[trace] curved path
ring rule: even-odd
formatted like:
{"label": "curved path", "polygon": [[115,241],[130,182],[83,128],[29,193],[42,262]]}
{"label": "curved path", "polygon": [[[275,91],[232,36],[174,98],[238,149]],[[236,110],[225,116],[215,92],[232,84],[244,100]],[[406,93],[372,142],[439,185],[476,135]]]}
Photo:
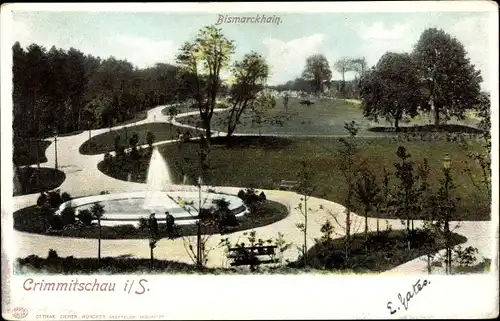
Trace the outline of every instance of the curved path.
{"label": "curved path", "polygon": [[[70,192],[73,197],[97,194],[104,189],[110,192],[123,192],[144,190],[145,184],[117,180],[104,174],[97,169],[97,164],[103,159],[103,155],[83,155],[79,153],[79,148],[88,138],[90,132],[86,131],[76,135],[58,138],[58,162],[60,170],[65,171],[66,179],[58,189]],[[33,254],[46,257],[49,249],[55,249],[60,256],[91,257],[97,256],[97,240],[47,236],[14,231],[14,243],[17,250],[14,257],[23,257]],[[278,232],[282,232],[286,241],[295,245],[285,253],[285,259],[294,260],[298,257],[297,246],[303,245],[303,234],[294,226],[303,221],[303,216],[296,208],[300,201],[300,196],[293,192],[270,190],[264,190],[268,199],[285,204],[290,210],[290,214],[287,218],[267,226],[256,228],[257,237],[265,239],[277,237]],[[331,201],[311,197],[308,204],[313,210],[309,215],[308,223],[309,239],[308,244],[312,246],[314,238],[320,237],[320,228],[327,218],[334,221],[331,215],[335,215],[339,222],[345,222],[344,207]],[[458,233],[469,238],[464,246],[471,245],[479,249],[479,260],[481,256],[492,258],[492,244],[493,230],[491,221],[462,222]],[[102,240],[102,257],[128,255],[145,258],[150,256],[148,240]],[[188,239],[195,244],[194,236],[186,239],[169,240],[163,239],[158,242],[155,251],[155,258],[192,263],[185,246]],[[208,266],[223,266],[227,263],[223,249],[217,246],[221,238],[227,237],[234,243],[239,239],[246,240],[241,231],[224,236],[213,235],[207,244],[208,248],[213,248],[209,255]],[[162,114],[162,110],[169,106],[158,106],[148,111],[147,119],[131,124],[113,127],[115,129],[154,122],[167,122],[180,127],[189,128],[193,127],[179,123],[176,118],[197,114],[197,112],[182,113],[169,122],[168,116]],[[420,258],[406,263],[386,273],[426,273],[426,262]],[[13,197],[13,211],[35,204],[39,193]],[[44,167],[54,167],[54,149],[50,145],[46,152],[47,161]],[[363,230],[364,219],[353,214],[353,222],[359,232]],[[215,187],[217,191],[236,194],[241,187]],[[393,229],[404,228],[399,220],[388,220]],[[369,230],[375,230],[377,219],[368,219]],[[91,132],[92,136],[106,132],[111,129],[96,129]],[[342,228],[334,224],[337,236],[343,236]],[[385,220],[380,220],[380,228],[385,229]],[[157,146],[173,141],[164,141],[153,144]],[[422,222],[416,221],[415,225],[420,226]],[[220,109],[216,112],[225,111]],[[221,132],[221,136],[226,134]]]}

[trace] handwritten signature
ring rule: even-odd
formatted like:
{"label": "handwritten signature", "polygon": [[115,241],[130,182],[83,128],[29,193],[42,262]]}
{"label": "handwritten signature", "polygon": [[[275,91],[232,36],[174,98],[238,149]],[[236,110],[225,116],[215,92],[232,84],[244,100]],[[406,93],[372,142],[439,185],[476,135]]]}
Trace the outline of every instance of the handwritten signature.
{"label": "handwritten signature", "polygon": [[401,304],[399,307],[398,305],[396,309],[393,305],[392,301],[388,301],[387,304],[387,309],[389,309],[390,313],[390,314],[394,314],[401,309],[401,305],[406,309],[404,310],[408,310],[408,305],[410,300],[419,293],[425,287],[430,284],[430,281],[424,279],[422,283],[420,279],[415,283],[414,282],[413,286],[411,290],[407,292],[405,297],[403,297],[401,293],[398,293],[398,298]]}

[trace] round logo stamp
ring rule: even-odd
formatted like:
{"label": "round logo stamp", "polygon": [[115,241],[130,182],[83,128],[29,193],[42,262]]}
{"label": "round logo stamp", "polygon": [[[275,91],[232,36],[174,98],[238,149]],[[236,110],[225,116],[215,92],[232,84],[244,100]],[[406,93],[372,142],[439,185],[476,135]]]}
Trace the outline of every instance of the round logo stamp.
{"label": "round logo stamp", "polygon": [[12,314],[16,319],[21,319],[25,318],[28,314],[28,310],[25,308],[21,307],[17,307],[13,309]]}

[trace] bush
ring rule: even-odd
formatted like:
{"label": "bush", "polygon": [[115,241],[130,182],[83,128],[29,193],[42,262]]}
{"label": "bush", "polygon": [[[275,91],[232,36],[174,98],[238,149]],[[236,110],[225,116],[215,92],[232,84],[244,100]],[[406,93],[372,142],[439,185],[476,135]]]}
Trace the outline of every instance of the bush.
{"label": "bush", "polygon": [[50,207],[55,209],[60,207],[59,206],[62,204],[62,199],[60,193],[59,195],[59,191],[51,191],[47,193],[47,201]]}
{"label": "bush", "polygon": [[129,235],[133,235],[137,233],[137,230],[133,225],[129,224],[127,225],[119,225],[114,227],[114,232],[115,232],[117,237],[124,238]]}
{"label": "bush", "polygon": [[106,190],[105,192],[104,190],[100,192],[100,195],[103,195],[110,194],[110,192]]}
{"label": "bush", "polygon": [[70,201],[72,198],[70,194],[66,192],[63,192],[61,195],[61,199],[63,203],[66,202]]}
{"label": "bush", "polygon": [[139,219],[139,230],[143,230],[148,229],[149,225],[149,222],[147,218],[143,217],[142,217],[140,218]]}
{"label": "bush", "polygon": [[37,201],[37,206],[43,206],[47,201],[47,196],[43,191],[38,198]]}
{"label": "bush", "polygon": [[75,213],[75,209],[71,206],[66,206],[61,212],[61,220],[63,224],[63,225],[67,225],[75,223],[76,218]]}
{"label": "bush", "polygon": [[265,194],[261,193],[261,196],[257,195],[257,194],[255,190],[250,188],[251,189],[240,190],[237,195],[240,197],[247,206],[251,207],[257,203],[263,201],[262,197],[266,198],[265,197]]}
{"label": "bush", "polygon": [[49,224],[52,230],[54,230],[59,231],[63,229],[64,225],[64,224],[60,216],[55,214],[52,214],[48,219]]}
{"label": "bush", "polygon": [[315,103],[310,100],[303,100],[299,103],[302,105],[306,105],[309,106]]}
{"label": "bush", "polygon": [[259,195],[259,201],[262,202],[267,200],[266,196],[264,192],[261,192]]}
{"label": "bush", "polygon": [[89,226],[92,224],[93,218],[92,214],[91,214],[90,210],[86,209],[84,209],[79,211],[78,216],[79,221],[83,223],[85,226]]}
{"label": "bush", "polygon": [[52,249],[49,249],[48,255],[47,258],[48,260],[53,259],[58,259],[59,257],[56,251]]}
{"label": "bush", "polygon": [[146,139],[147,143],[150,147],[151,148],[155,140],[155,138],[154,134],[150,131],[148,131],[146,135]]}

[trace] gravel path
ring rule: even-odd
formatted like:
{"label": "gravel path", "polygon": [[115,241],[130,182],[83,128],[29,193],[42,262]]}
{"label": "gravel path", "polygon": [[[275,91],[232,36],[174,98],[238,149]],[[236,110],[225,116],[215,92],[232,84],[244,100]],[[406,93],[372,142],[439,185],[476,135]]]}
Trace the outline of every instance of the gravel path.
{"label": "gravel path", "polygon": [[[103,155],[83,155],[79,153],[79,148],[88,138],[89,133],[86,131],[76,135],[58,138],[58,162],[60,170],[65,171],[66,179],[59,188],[63,191],[68,191],[74,197],[97,194],[104,189],[114,193],[145,190],[145,184],[117,180],[102,173],[97,169],[97,164],[103,159]],[[97,240],[46,236],[14,231],[15,257],[23,257],[33,254],[46,257],[49,249],[55,249],[60,256],[91,257],[97,256]],[[303,234],[295,227],[296,223],[303,222],[303,216],[296,208],[300,201],[300,196],[292,192],[272,190],[264,190],[268,199],[280,202],[289,207],[291,213],[287,218],[267,226],[256,228],[257,236],[264,239],[277,237],[278,232],[282,232],[287,242],[291,242],[295,245],[284,254],[287,259],[294,260],[299,256],[296,247],[303,244]],[[490,258],[494,257],[492,240],[496,237],[492,222],[469,221],[460,223],[461,227],[457,232],[467,237],[467,242],[461,246],[473,246],[479,249],[479,260],[482,256]],[[334,214],[339,222],[345,221],[344,206],[323,199],[311,198],[309,204],[313,212],[309,215],[308,228],[310,237],[309,245],[313,244],[313,239],[320,236],[320,227],[328,217],[331,221]],[[128,255],[143,258],[149,258],[148,240],[102,240],[102,257]],[[186,250],[186,239],[168,240],[163,239],[158,242],[155,251],[156,258],[174,260],[190,263],[192,262]],[[147,119],[126,125],[127,127],[154,122],[164,122],[186,128],[192,127],[178,122],[177,118],[194,114],[198,111],[180,114],[171,121],[161,111],[168,106],[158,106],[148,111]],[[209,256],[208,266],[224,266],[227,262],[222,248],[217,246],[222,236],[213,234],[207,246],[213,248]],[[421,259],[415,259],[385,273],[426,273],[426,262]],[[13,197],[13,211],[35,204],[39,193]],[[42,167],[54,168],[54,149],[52,144],[46,151],[47,161]],[[216,191],[236,193],[240,187],[216,187]],[[243,237],[243,231],[224,236],[234,242]],[[362,231],[363,218],[353,214],[353,220],[358,229]],[[393,229],[404,228],[399,220],[388,220]],[[109,129],[99,129],[91,131],[92,137],[110,130]],[[369,219],[369,230],[375,230],[377,219]],[[163,141],[153,144],[156,146],[173,142]],[[380,220],[380,227],[385,229],[385,220]],[[343,235],[341,228],[337,227],[338,237]],[[314,211],[322,205],[323,210]],[[118,129],[126,126],[117,126],[112,129]],[[420,226],[421,222],[416,221],[416,226]],[[226,134],[221,132],[216,134],[222,136]],[[225,111],[219,108],[216,112]],[[189,238],[193,242],[195,237]]]}

